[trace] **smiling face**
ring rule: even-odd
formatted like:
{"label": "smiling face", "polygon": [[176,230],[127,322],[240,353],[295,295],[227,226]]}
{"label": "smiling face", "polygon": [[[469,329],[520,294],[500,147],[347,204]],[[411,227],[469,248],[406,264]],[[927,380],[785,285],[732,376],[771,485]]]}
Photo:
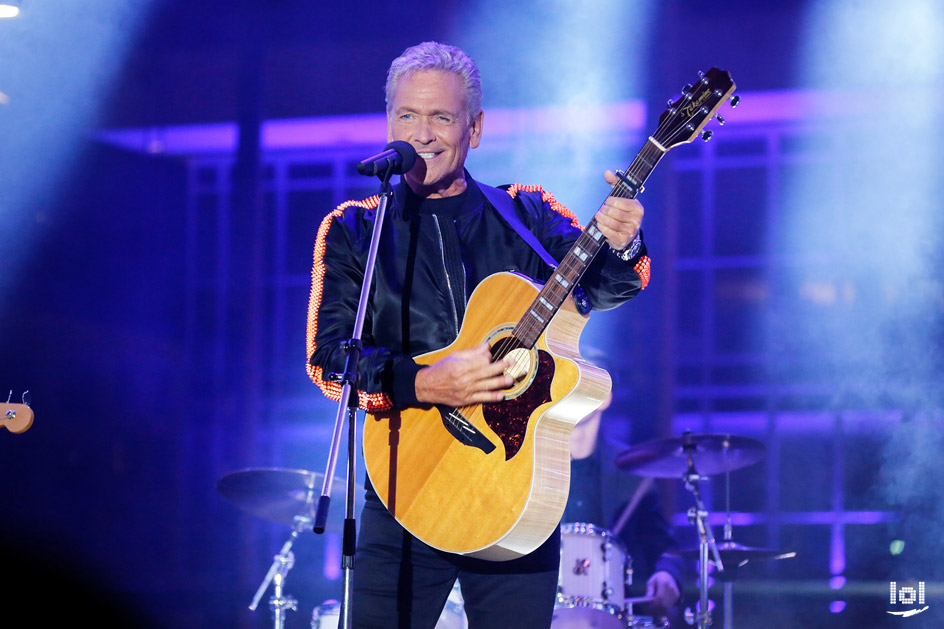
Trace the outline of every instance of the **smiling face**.
{"label": "smiling face", "polygon": [[483,113],[470,120],[461,78],[453,73],[440,70],[424,70],[401,78],[394,93],[388,115],[388,141],[400,140],[408,142],[416,149],[419,158],[416,164],[404,177],[413,191],[422,197],[439,198],[457,195],[465,190],[464,165],[469,149],[478,147],[482,128]]}

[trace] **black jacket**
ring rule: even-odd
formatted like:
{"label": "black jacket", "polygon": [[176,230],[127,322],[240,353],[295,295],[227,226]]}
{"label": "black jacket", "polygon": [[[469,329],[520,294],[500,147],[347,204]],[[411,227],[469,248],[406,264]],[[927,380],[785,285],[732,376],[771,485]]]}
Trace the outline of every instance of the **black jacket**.
{"label": "black jacket", "polygon": [[[503,271],[516,271],[543,283],[552,271],[485,199],[478,185],[467,176],[468,188],[461,199],[420,201],[402,180],[386,213],[363,335],[364,348],[359,365],[359,405],[374,411],[415,404],[414,378],[419,367],[411,358],[447,346],[457,337],[468,297],[476,285],[489,275]],[[323,220],[316,242],[308,325],[309,374],[330,399],[340,399],[340,386],[325,379],[325,374],[342,371],[345,362],[341,344],[351,338],[378,197],[343,204]],[[540,188],[510,187],[520,219],[556,259],[562,259],[580,233],[574,216]],[[648,277],[648,260],[644,246],[635,259],[625,262],[603,248],[580,282],[595,309],[610,309],[639,293]]]}

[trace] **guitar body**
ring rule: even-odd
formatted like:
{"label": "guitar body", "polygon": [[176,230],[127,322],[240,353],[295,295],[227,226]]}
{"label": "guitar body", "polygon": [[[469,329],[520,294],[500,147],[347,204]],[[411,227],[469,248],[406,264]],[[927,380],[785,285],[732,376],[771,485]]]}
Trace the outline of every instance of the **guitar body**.
{"label": "guitar body", "polygon": [[[387,508],[406,529],[427,544],[440,550],[492,560],[511,560],[537,549],[558,526],[568,498],[570,467],[569,443],[572,430],[578,421],[599,407],[609,394],[611,383],[607,372],[580,359],[578,341],[587,317],[578,313],[568,297],[533,347],[514,350],[521,354],[522,373],[503,402],[453,409],[432,406],[406,409],[368,415],[364,429],[364,454],[370,481]],[[432,364],[456,350],[472,348],[487,340],[492,346],[506,338],[539,293],[540,286],[514,273],[499,273],[486,278],[472,293],[458,338],[448,347],[415,358],[419,364]],[[450,424],[449,417],[460,419],[462,430]],[[459,438],[471,431],[477,433],[474,438]]]}

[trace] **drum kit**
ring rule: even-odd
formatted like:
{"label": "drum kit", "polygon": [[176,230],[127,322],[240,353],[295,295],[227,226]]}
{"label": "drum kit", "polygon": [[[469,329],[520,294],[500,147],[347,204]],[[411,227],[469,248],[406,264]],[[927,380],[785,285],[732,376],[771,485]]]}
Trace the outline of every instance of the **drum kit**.
{"label": "drum kit", "polygon": [[[703,629],[712,624],[708,597],[708,565],[713,564],[723,586],[724,629],[733,629],[733,583],[737,568],[750,561],[784,559],[796,554],[746,546],[733,541],[730,514],[730,471],[761,461],[766,452],[761,442],[740,436],[685,433],[681,437],[661,439],[633,446],[618,456],[615,464],[623,471],[648,478],[680,478],[695,502],[688,512],[689,522],[697,528],[699,547],[677,551],[681,557],[699,560],[699,603],[695,612],[686,612],[685,622]],[[561,568],[552,629],[642,629],[670,626],[665,618],[635,615],[632,605],[652,602],[652,597],[626,598],[625,588],[632,580],[631,558],[616,534],[591,523],[564,523],[561,527]],[[324,475],[303,470],[268,468],[256,468],[229,473],[217,483],[217,490],[224,498],[252,515],[291,527],[291,531],[251,602],[250,609],[254,610],[271,584],[274,590],[269,602],[276,629],[284,629],[287,611],[297,609],[297,601],[285,592],[285,580],[295,561],[291,548],[300,533],[311,530]],[[723,541],[715,540],[697,484],[723,472],[726,480],[726,521]],[[467,626],[458,582],[448,599],[436,629],[459,629]],[[327,601],[313,610],[311,629],[334,629],[338,627],[339,603]],[[340,530],[340,522],[328,522],[328,530]],[[335,487],[344,487],[344,482],[336,482]]]}

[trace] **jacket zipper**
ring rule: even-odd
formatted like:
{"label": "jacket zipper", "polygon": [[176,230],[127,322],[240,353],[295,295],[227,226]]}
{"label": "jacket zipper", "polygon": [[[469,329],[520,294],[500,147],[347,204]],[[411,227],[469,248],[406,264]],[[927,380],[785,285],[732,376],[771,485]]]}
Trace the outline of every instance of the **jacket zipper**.
{"label": "jacket zipper", "polygon": [[443,264],[443,268],[446,279],[447,288],[454,321],[454,329],[457,336],[459,332],[459,326],[458,317],[452,285],[445,257],[444,244],[441,228],[437,217],[434,213],[432,216],[436,226],[441,256]]}

